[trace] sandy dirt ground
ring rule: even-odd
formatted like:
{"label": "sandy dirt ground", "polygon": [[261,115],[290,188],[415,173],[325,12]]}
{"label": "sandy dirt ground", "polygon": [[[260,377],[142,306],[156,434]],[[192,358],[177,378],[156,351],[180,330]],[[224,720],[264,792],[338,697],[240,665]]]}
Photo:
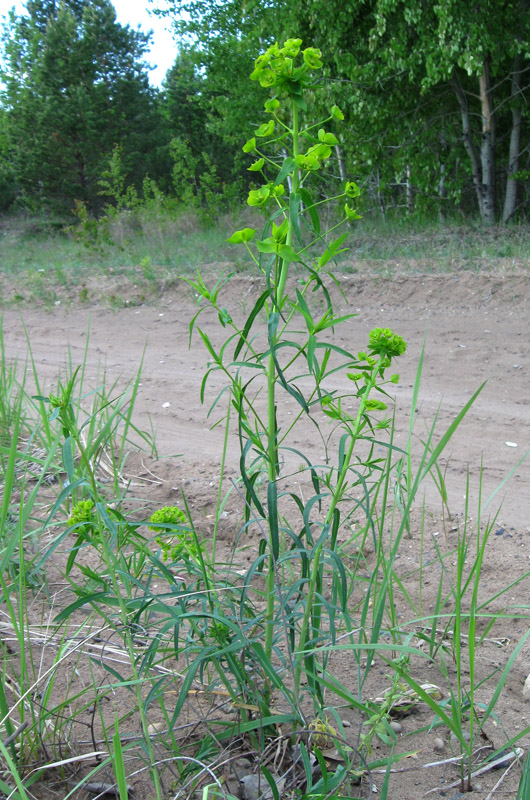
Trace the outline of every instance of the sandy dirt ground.
{"label": "sandy dirt ground", "polygon": [[[335,343],[356,349],[366,348],[368,332],[375,326],[391,327],[408,341],[407,354],[399,361],[400,383],[396,390],[398,428],[407,431],[413,385],[424,337],[426,350],[417,415],[430,425],[437,413],[441,433],[484,381],[485,387],[460,426],[459,433],[446,454],[450,507],[462,507],[467,469],[474,476],[483,465],[483,495],[488,498],[530,447],[530,278],[525,275],[492,276],[462,273],[458,275],[397,277],[393,280],[345,277],[342,286],[348,302],[341,298],[336,312],[358,315],[337,331]],[[4,310],[6,356],[24,361],[27,350],[25,326],[41,379],[48,378],[51,391],[69,356],[75,366],[83,360],[86,348],[88,374],[99,375],[105,370],[108,385],[115,381],[122,387],[136,375],[143,354],[142,383],[135,415],[136,425],[147,430],[154,426],[160,456],[181,454],[175,463],[188,480],[202,474],[208,487],[222,452],[223,429],[211,431],[207,408],[215,396],[216,379],[204,405],[200,405],[200,386],[209,357],[197,333],[189,342],[189,322],[198,307],[190,289],[183,285],[181,290],[163,294],[156,303],[113,310],[100,307],[39,309]],[[527,531],[530,521],[530,461],[518,468],[487,509],[492,513],[502,499],[499,521],[502,527]],[[249,312],[258,291],[258,280],[235,277],[223,300],[235,318]],[[200,323],[217,348],[227,336],[213,315],[203,315]],[[301,449],[311,453],[312,440],[300,442]],[[231,442],[231,457],[236,466],[237,443]]]}
{"label": "sandy dirt ground", "polygon": [[[398,443],[406,441],[413,388],[422,346],[425,340],[424,365],[414,430],[420,439],[436,417],[439,437],[482,383],[486,385],[467,414],[442,459],[451,512],[458,518],[465,509],[466,476],[470,472],[470,513],[476,514],[479,476],[482,470],[482,505],[494,494],[483,515],[498,514],[488,548],[485,582],[491,595],[530,568],[530,458],[517,465],[530,448],[530,275],[524,272],[504,274],[399,275],[394,278],[343,276],[344,299],[337,294],[337,312],[357,315],[337,330],[335,342],[357,350],[366,348],[368,333],[374,326],[390,327],[405,338],[409,348],[399,364],[400,382],[395,388]],[[157,476],[148,496],[155,506],[177,501],[183,488],[207,532],[217,492],[224,431],[221,425],[212,430],[207,408],[222,384],[215,375],[207,388],[207,402],[202,405],[198,394],[209,357],[197,334],[188,343],[188,324],[196,309],[196,299],[185,283],[139,306],[131,289],[128,306],[114,311],[101,304],[72,307],[62,303],[51,310],[36,308],[8,308],[2,313],[6,357],[23,363],[27,352],[26,329],[38,371],[51,392],[69,357],[75,366],[87,355],[87,373],[96,382],[104,369],[108,384],[124,385],[134,377],[143,355],[141,385],[133,419],[137,427],[155,430],[160,461],[132,456],[131,470]],[[523,681],[530,670],[530,649],[526,646],[517,658],[504,693],[502,725],[513,735],[529,724],[530,707],[522,702]],[[222,299],[235,318],[243,319],[259,290],[259,279],[235,275]],[[435,776],[415,773],[396,776],[396,798],[415,798],[454,776],[449,767],[440,767]],[[214,316],[204,314],[200,322],[217,348],[227,336]],[[301,434],[297,446],[311,457],[321,457],[321,446],[309,429]],[[437,490],[426,485],[426,508],[434,521],[441,519],[442,505]],[[520,772],[513,771],[494,796],[514,799]],[[502,602],[529,607],[528,581]],[[473,796],[487,798],[499,775],[486,772]],[[527,620],[507,624],[512,650],[529,626]],[[237,469],[238,447],[235,437],[228,442],[228,471]],[[502,652],[486,653],[484,669],[502,659]],[[449,789],[434,796],[458,797],[457,789]],[[437,755],[427,748],[423,761],[436,761]],[[413,537],[409,559],[416,557]],[[504,478],[513,470],[510,480],[501,487]],[[530,743],[528,733],[522,745]]]}

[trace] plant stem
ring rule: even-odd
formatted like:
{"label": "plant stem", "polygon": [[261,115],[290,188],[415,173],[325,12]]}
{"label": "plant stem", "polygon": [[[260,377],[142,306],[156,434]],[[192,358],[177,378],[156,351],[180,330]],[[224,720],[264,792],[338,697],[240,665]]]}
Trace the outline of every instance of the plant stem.
{"label": "plant stem", "polygon": [[371,377],[365,391],[362,396],[360,406],[351,433],[349,446],[344,458],[335,489],[332,496],[330,506],[326,515],[325,524],[330,525],[334,514],[335,509],[342,496],[344,485],[349,468],[354,449],[360,430],[368,398],[376,383],[377,378],[383,359],[381,357],[373,369]]}
{"label": "plant stem", "polygon": [[225,476],[226,458],[228,446],[228,438],[230,426],[231,403],[228,402],[222,455],[220,469],[219,486],[217,500],[214,529],[212,540],[211,562],[210,566],[216,564],[216,548],[218,528],[222,506],[222,493],[223,481]]}
{"label": "plant stem", "polygon": [[[335,509],[342,496],[345,481],[362,422],[367,400],[376,382],[383,358],[381,357],[378,362],[373,368],[370,380],[361,398],[360,406],[351,432],[350,441],[339,475],[337,482],[326,517],[324,525],[329,528],[333,519]],[[295,676],[295,686],[298,691],[301,672],[301,659],[307,641],[314,599],[315,588],[319,572],[323,546],[322,542],[316,549],[314,554],[307,597],[297,650],[297,656]]]}
{"label": "plant stem", "polygon": [[[271,353],[268,360],[267,379],[268,415],[268,427],[267,431],[268,443],[268,477],[270,482],[277,479],[279,468],[275,391],[277,377],[273,354],[278,337],[275,332],[273,339],[270,343]],[[265,648],[266,657],[270,660],[272,653],[275,599],[275,563],[273,555],[270,551],[267,578],[267,608],[266,615]],[[282,304],[288,273],[289,262],[281,258],[278,282],[275,288],[274,305],[270,312],[279,310]],[[294,159],[299,153],[299,117],[298,108],[293,101],[292,108],[292,150]],[[299,170],[295,168],[292,174],[292,193],[298,192],[300,179]],[[287,245],[292,245],[294,237],[294,227],[290,218],[285,241]]]}
{"label": "plant stem", "polygon": [[[293,159],[299,155],[299,115],[298,108],[293,101],[292,112],[293,112],[292,145]],[[280,276],[276,294],[277,307],[280,308],[285,288],[288,272],[288,262],[282,259],[280,272]],[[295,168],[291,175],[292,183],[290,195],[295,195],[299,192],[300,174],[298,168]],[[290,218],[286,238],[286,244],[292,246],[294,238],[294,227]]]}

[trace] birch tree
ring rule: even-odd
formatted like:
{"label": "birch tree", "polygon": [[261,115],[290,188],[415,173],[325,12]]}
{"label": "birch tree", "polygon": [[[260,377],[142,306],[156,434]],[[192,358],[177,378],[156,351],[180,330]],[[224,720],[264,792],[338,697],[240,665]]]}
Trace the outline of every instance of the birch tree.
{"label": "birch tree", "polygon": [[[452,174],[455,200],[463,191],[469,174],[482,222],[492,224],[498,217],[504,195],[502,219],[507,222],[518,209],[518,187],[522,158],[530,146],[528,103],[530,88],[530,25],[528,0],[442,0],[332,0],[324,5],[318,0],[303,0],[302,18],[315,45],[335,54],[335,75],[340,90],[350,95],[354,124],[380,146],[402,130],[402,145],[393,139],[394,156],[410,166],[410,183],[417,185],[419,172],[433,181],[437,170],[440,194],[445,194]],[[432,152],[431,165],[421,156],[422,146],[424,153]],[[384,166],[383,152],[376,155]]]}
{"label": "birch tree", "polygon": [[[461,0],[445,0],[439,3],[431,0],[376,0],[371,45],[374,51],[381,50],[389,67],[407,71],[410,80],[418,84],[424,92],[447,81],[453,90],[461,116],[461,137],[469,162],[480,215],[484,223],[491,224],[496,221],[499,205],[496,190],[501,189],[497,176],[504,176],[504,207],[502,217],[505,222],[512,217],[517,207],[517,175],[521,153],[530,146],[528,116],[523,120],[523,106],[530,90],[530,18],[527,0],[482,0],[478,3]],[[499,140],[500,130],[504,134],[507,125],[509,132],[509,150]],[[499,171],[499,156],[505,161]]]}

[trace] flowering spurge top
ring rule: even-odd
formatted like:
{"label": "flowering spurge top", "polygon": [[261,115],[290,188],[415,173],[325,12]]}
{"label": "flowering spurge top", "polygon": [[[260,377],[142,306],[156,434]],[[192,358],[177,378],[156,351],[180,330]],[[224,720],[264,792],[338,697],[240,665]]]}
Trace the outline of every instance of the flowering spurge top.
{"label": "flowering spurge top", "polygon": [[[315,124],[311,124],[299,128],[298,111],[308,111],[304,95],[305,88],[311,85],[312,73],[322,67],[321,50],[311,47],[301,49],[302,39],[292,38],[284,42],[282,47],[276,42],[255,60],[255,67],[250,77],[271,91],[271,97],[264,102],[264,110],[272,118],[255,128],[254,135],[243,144],[243,152],[256,156],[248,171],[261,175],[264,182],[262,186],[250,189],[247,201],[249,206],[262,209],[269,215],[268,206],[273,203],[286,218],[295,208],[295,216],[301,202],[305,203],[314,222],[317,204],[313,202],[305,187],[306,179],[313,173],[317,172],[331,156],[339,141],[335,134],[324,126],[331,122],[344,121],[344,115],[337,105],[332,106],[328,117]],[[361,219],[351,202],[360,196],[360,189],[354,181],[347,181],[342,192],[332,199],[337,200],[344,198],[344,221]],[[270,249],[270,242],[256,242],[259,252],[275,252],[286,262],[302,260],[289,243],[276,242],[274,249]],[[248,245],[256,232],[251,227],[235,232],[227,241]],[[262,151],[263,145],[274,145],[278,151],[280,147],[286,155],[282,165]],[[293,119],[293,129],[289,128],[281,111],[282,100],[292,107]],[[319,269],[342,250],[337,242],[337,253],[330,245],[318,265]],[[295,187],[289,200],[285,200],[289,178]],[[271,168],[276,175],[270,176]]]}
{"label": "flowering spurge top", "polygon": [[[309,47],[304,49],[301,54],[303,59],[297,65],[296,60],[300,53],[302,39],[288,39],[281,48],[276,42],[255,60],[255,68],[251,75],[251,80],[257,80],[263,88],[277,88],[279,92],[286,92],[292,97],[299,97],[302,101],[302,89],[310,83],[310,77],[309,72],[322,68],[321,53],[320,49]],[[269,110],[275,109],[274,101]]]}
{"label": "flowering spurge top", "polygon": [[385,356],[390,359],[402,355],[406,350],[406,342],[402,337],[396,334],[390,328],[374,328],[369,335],[369,346],[372,353],[382,356]]}

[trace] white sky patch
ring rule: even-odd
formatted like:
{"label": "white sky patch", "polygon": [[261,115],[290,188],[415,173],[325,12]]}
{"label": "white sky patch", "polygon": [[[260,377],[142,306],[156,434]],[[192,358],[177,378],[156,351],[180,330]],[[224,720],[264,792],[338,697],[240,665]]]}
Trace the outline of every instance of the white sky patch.
{"label": "white sky patch", "polygon": [[176,44],[172,37],[170,17],[159,17],[149,13],[149,9],[153,9],[153,4],[140,0],[113,0],[113,4],[117,14],[118,23],[128,24],[135,29],[139,26],[143,33],[153,29],[152,45],[150,51],[147,55],[147,59],[156,69],[150,72],[150,83],[154,86],[159,86],[165,77],[166,73],[174,64],[177,53]]}

